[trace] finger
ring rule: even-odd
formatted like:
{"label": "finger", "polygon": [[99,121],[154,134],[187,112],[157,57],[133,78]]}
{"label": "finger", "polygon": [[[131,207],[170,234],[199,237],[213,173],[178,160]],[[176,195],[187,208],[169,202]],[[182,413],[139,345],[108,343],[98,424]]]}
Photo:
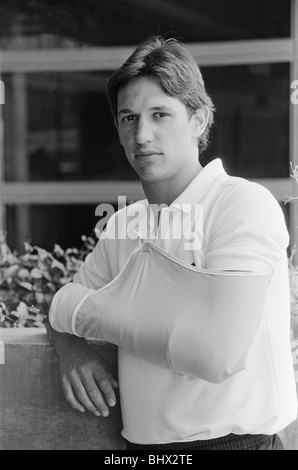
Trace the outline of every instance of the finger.
{"label": "finger", "polygon": [[113,388],[118,388],[119,386],[119,385],[118,381],[114,378],[113,374],[109,371],[107,371],[107,375],[110,381]]}
{"label": "finger", "polygon": [[[112,371],[108,363],[109,362],[103,362],[104,370],[104,372],[107,376],[111,383],[112,387],[117,388],[119,387],[119,384],[117,380],[114,376]],[[100,380],[102,372],[100,369],[100,372],[95,375],[100,379],[98,380]]]}
{"label": "finger", "polygon": [[71,382],[72,387],[76,398],[86,409],[96,416],[100,416],[101,414],[100,409],[97,408],[89,397],[89,393],[86,389],[82,380],[78,375],[73,373],[72,375]]}
{"label": "finger", "polygon": [[116,396],[113,387],[113,382],[117,383],[113,378],[113,377],[109,378],[109,374],[107,371],[107,373],[103,375],[102,373],[95,373],[95,379],[106,401],[110,407],[112,407],[116,405]]}
{"label": "finger", "polygon": [[93,404],[103,417],[105,417],[109,415],[109,409],[106,402],[105,402],[100,384],[98,386],[93,376],[88,374],[89,375],[86,375],[82,376],[82,381],[84,385],[87,394],[89,398],[92,402]]}
{"label": "finger", "polygon": [[62,376],[61,379],[62,388],[64,393],[65,398],[72,408],[79,411],[83,413],[85,410],[81,403],[78,402],[73,392],[72,386],[66,376]]}

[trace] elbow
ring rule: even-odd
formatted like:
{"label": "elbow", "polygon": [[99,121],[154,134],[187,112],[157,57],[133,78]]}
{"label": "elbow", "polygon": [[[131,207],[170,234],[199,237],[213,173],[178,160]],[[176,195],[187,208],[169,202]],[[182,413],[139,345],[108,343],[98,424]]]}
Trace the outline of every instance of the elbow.
{"label": "elbow", "polygon": [[199,372],[199,377],[204,380],[211,383],[218,384],[222,383],[234,375],[244,370],[245,366],[244,361],[242,361],[236,365],[232,366],[224,361],[218,360],[220,361],[212,361],[212,363],[207,364],[203,366]]}
{"label": "elbow", "polygon": [[235,345],[231,338],[227,340],[223,338],[223,334],[215,337],[209,334],[203,335],[195,329],[191,330],[189,328],[181,338],[181,329],[186,328],[186,321],[179,329],[173,330],[169,343],[169,349],[168,353],[173,370],[183,374],[198,378],[215,384],[224,382],[228,378],[245,369],[246,365],[246,359],[249,347],[243,343]]}
{"label": "elbow", "polygon": [[208,349],[205,350],[205,355],[201,351],[200,372],[200,378],[212,383],[217,384],[222,383],[234,375],[242,371],[246,368],[246,361],[247,353],[240,352],[242,354],[237,353],[234,349],[229,348],[227,344],[227,347]]}
{"label": "elbow", "polygon": [[182,374],[198,378],[211,383],[218,384],[223,382],[234,375],[244,370],[246,366],[246,361],[245,359],[246,355],[241,358],[232,356],[224,353],[222,354],[218,351],[212,350],[214,351],[200,349],[199,351],[193,351],[194,354],[186,356],[185,354],[176,354],[172,355],[172,363],[174,370]]}

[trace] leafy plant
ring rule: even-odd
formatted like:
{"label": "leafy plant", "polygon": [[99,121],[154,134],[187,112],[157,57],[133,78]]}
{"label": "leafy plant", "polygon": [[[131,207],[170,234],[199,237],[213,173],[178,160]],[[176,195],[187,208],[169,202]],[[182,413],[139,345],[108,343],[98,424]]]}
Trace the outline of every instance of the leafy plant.
{"label": "leafy plant", "polygon": [[7,244],[4,236],[0,233],[0,327],[44,327],[45,320],[54,294],[61,287],[72,280],[73,276],[77,271],[87,255],[93,250],[96,240],[93,235],[89,237],[82,236],[83,245],[80,249],[74,248],[62,249],[59,245],[55,245],[52,252],[24,242],[25,253],[21,255],[11,251]]}

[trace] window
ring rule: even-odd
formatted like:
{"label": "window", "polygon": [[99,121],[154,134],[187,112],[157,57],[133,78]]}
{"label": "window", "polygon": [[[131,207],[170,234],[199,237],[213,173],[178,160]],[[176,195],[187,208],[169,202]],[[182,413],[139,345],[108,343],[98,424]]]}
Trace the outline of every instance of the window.
{"label": "window", "polygon": [[253,64],[240,66],[213,67],[202,69],[205,83],[217,110],[215,114],[215,123],[210,138],[210,144],[203,158],[207,161],[217,155],[224,159],[226,170],[232,174],[249,178],[287,178],[289,174],[289,109],[290,105],[289,72],[289,64]]}
{"label": "window", "polygon": [[[107,79],[111,72],[86,73],[37,73],[24,75],[21,80],[17,80],[10,74],[5,74],[6,104],[4,108],[5,130],[5,177],[7,181],[46,180],[101,180],[110,179],[136,180],[137,176],[128,163],[119,141],[105,94]],[[21,121],[19,103],[21,95],[26,108],[21,111],[23,117]],[[20,141],[24,142],[23,149],[20,149]],[[14,126],[17,121],[18,127]],[[18,103],[14,106],[16,99]]]}
{"label": "window", "polygon": [[80,247],[83,243],[81,239],[82,234],[88,236],[92,234],[94,228],[99,219],[95,214],[95,205],[65,205],[61,204],[57,205],[46,205],[42,204],[34,205],[21,205],[9,205],[6,210],[7,222],[7,241],[10,246],[14,246],[15,242],[14,234],[21,230],[23,237],[23,241],[28,241],[51,251],[56,243],[60,244],[65,249],[71,247]]}
{"label": "window", "polygon": [[155,34],[167,34],[176,36],[185,42],[206,42],[290,37],[290,16],[291,4],[290,0],[183,0],[108,0],[104,1],[92,0],[58,0],[20,1],[2,0],[0,8],[0,23],[2,48],[32,47],[68,47],[85,45],[94,46],[120,46],[137,44],[146,37]]}
{"label": "window", "polygon": [[203,156],[205,163],[214,156],[222,156],[227,170],[233,174],[258,180],[271,190],[286,211],[289,228],[294,239],[298,225],[295,202],[286,206],[282,204],[286,194],[296,195],[293,179],[289,177],[289,163],[298,164],[298,107],[290,104],[290,82],[298,77],[297,52],[298,36],[298,2],[287,0],[183,0],[51,0],[0,0],[0,17],[1,80],[5,82],[5,105],[1,105],[4,122],[4,150],[0,168],[3,181],[0,196],[0,215],[2,224],[9,234],[10,246],[20,250],[26,238],[47,247],[53,242],[64,245],[80,243],[80,236],[94,226],[94,210],[100,202],[117,203],[117,195],[126,195],[128,201],[144,197],[135,173],[127,162],[121,147],[105,95],[105,86],[110,73],[123,62],[137,43],[153,33],[177,37],[186,43],[202,69],[207,88],[217,108],[210,145]]}

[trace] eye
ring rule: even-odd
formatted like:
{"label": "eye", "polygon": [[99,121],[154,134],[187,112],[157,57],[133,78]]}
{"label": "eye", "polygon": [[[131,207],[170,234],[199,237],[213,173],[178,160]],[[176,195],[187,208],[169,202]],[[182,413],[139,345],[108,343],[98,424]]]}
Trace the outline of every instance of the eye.
{"label": "eye", "polygon": [[136,119],[136,116],[132,115],[125,115],[127,116],[123,116],[121,120],[121,122],[130,122]]}
{"label": "eye", "polygon": [[163,118],[169,116],[169,114],[165,112],[159,111],[157,113],[156,111],[153,115],[154,118],[158,119]]}

